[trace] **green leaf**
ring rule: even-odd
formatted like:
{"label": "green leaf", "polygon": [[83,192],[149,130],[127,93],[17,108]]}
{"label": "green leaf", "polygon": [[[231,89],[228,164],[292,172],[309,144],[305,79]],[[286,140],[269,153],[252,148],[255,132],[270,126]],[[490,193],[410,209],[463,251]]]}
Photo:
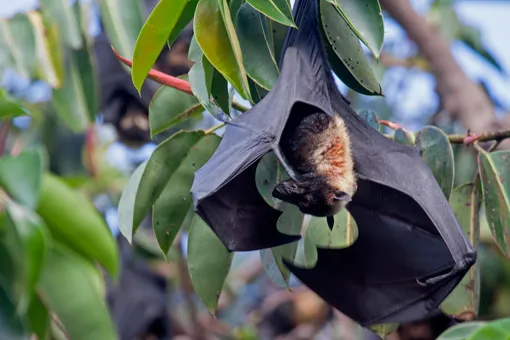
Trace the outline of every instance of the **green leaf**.
{"label": "green leaf", "polygon": [[22,77],[31,79],[35,72],[35,68],[36,64],[34,59],[36,42],[31,22],[26,14],[18,14],[8,20],[0,20],[0,31],[1,39],[5,46],[1,47],[7,49],[10,53],[9,59],[10,63]]}
{"label": "green leaf", "polygon": [[44,229],[44,223],[41,218],[30,210],[11,201],[6,204],[6,227],[16,234],[16,237],[19,241],[18,245],[19,247],[14,255],[20,259],[16,270],[20,272],[20,280],[14,289],[18,290],[20,299],[19,304],[19,310],[25,312],[28,306],[36,284],[39,278],[45,257],[47,241],[47,236]]}
{"label": "green leaf", "polygon": [[128,182],[124,188],[119,203],[118,208],[119,228],[122,235],[127,239],[130,244],[132,243],[132,238],[138,226],[143,220],[144,216],[139,216],[135,223],[134,219],[136,206],[136,199],[141,180],[147,165],[148,159],[139,165],[132,174]]}
{"label": "green leaf", "polygon": [[43,219],[53,238],[67,245],[77,252],[90,259],[97,260],[115,278],[118,272],[119,256],[116,243],[109,229],[101,215],[87,198],[80,193],[73,190],[57,177],[49,174],[45,174],[42,181],[40,197],[37,212]]}
{"label": "green leaf", "polygon": [[464,340],[475,331],[480,328],[486,325],[486,322],[468,322],[466,323],[462,323],[452,327],[448,329],[439,336],[437,340]]}
{"label": "green leaf", "polygon": [[493,327],[491,323],[489,323],[484,326],[477,329],[466,338],[468,340],[493,340],[508,339],[510,335],[510,332],[504,330],[497,327]]}
{"label": "green leaf", "polygon": [[[161,86],[152,98],[149,108],[149,120],[151,135],[152,137],[189,118],[203,112],[203,108],[196,97],[182,92],[170,87],[165,86]],[[184,75],[182,78],[187,79]]]}
{"label": "green leaf", "polygon": [[37,73],[40,78],[48,83],[54,88],[58,88],[62,87],[64,68],[62,48],[60,42],[60,38],[58,25],[52,21],[46,20],[41,16],[39,12],[29,12],[28,16],[33,26],[35,38],[36,55],[37,65]]}
{"label": "green leaf", "polygon": [[405,131],[401,128],[399,128],[395,131],[394,136],[394,141],[405,145],[414,146],[414,137],[412,134]]}
{"label": "green leaf", "polygon": [[0,89],[0,119],[4,119],[7,118],[20,116],[29,114],[29,112],[24,109],[22,105],[9,95],[5,89]]}
{"label": "green leaf", "polygon": [[223,244],[205,222],[197,215],[195,215],[190,229],[188,241],[188,268],[191,280],[197,294],[212,314],[215,314],[218,302],[224,282],[230,268],[233,254],[229,252]]}
{"label": "green leaf", "polygon": [[478,163],[480,171],[484,204],[485,204],[486,217],[493,236],[496,243],[502,252],[508,257],[510,257],[510,151],[497,151],[487,154],[479,153]]}
{"label": "green leaf", "polygon": [[[283,167],[273,153],[267,153],[260,160],[256,170],[255,179],[258,190],[260,194],[268,204],[277,209],[283,211],[277,223],[277,227],[280,232],[291,235],[299,235],[303,221],[304,216],[296,206],[281,201],[272,197],[272,191],[277,184],[288,177]],[[267,274],[277,286],[287,288],[290,277],[290,271],[283,263],[282,258],[290,259],[294,259],[298,245],[296,241],[292,243],[267,249],[261,250],[260,254],[263,266]]]}
{"label": "green leaf", "polygon": [[0,280],[0,339],[19,340],[28,340],[30,339],[28,335],[24,329],[24,322],[17,313],[15,304],[7,289],[3,286]]}
{"label": "green leaf", "polygon": [[416,144],[424,161],[429,167],[447,199],[449,198],[453,188],[455,168],[454,167],[454,159],[452,147],[445,133],[438,128],[433,126],[426,126],[416,135]]}
{"label": "green leaf", "polygon": [[47,340],[49,333],[49,329],[51,318],[49,312],[47,308],[41,300],[38,294],[34,292],[29,306],[27,314],[31,330],[36,334],[39,340]]}
{"label": "green leaf", "polygon": [[390,333],[398,329],[399,324],[395,323],[388,323],[384,324],[378,324],[370,326],[369,329],[373,332],[377,334],[382,338],[380,339],[386,339],[389,333]]}
{"label": "green leaf", "polygon": [[193,65],[188,74],[189,78],[190,85],[193,93],[204,108],[214,116],[217,117],[219,113],[219,108],[210,101],[212,82],[214,72],[214,68],[210,63],[205,56],[202,55],[201,59]]}
{"label": "green leaf", "polygon": [[[453,189],[449,202],[459,223],[470,240],[473,247],[478,248],[480,233],[479,211],[481,202],[480,198],[478,185],[471,183],[467,183]],[[442,310],[446,313],[452,315],[460,315],[466,313],[465,315],[477,316],[480,296],[480,267],[479,262],[476,262],[453,291],[441,305]]]}
{"label": "green leaf", "polygon": [[214,100],[215,104],[219,106],[222,111],[228,115],[230,115],[230,106],[231,108],[228,90],[228,84],[225,78],[217,70],[213,70],[211,88],[211,95]]}
{"label": "green leaf", "polygon": [[353,218],[346,209],[342,209],[339,213],[334,216],[334,224],[332,229],[329,228],[326,218],[312,217],[307,230],[310,235],[311,240],[313,241],[318,248],[333,249],[339,249],[349,247],[354,243],[358,236],[358,232],[357,225]]}
{"label": "green leaf", "polygon": [[194,20],[194,31],[197,42],[207,58],[211,63],[233,86],[244,99],[250,99],[249,88],[247,80],[246,72],[243,65],[243,61],[238,39],[232,21],[228,6],[225,0],[200,0],[197,7]]}
{"label": "green leaf", "polygon": [[104,300],[96,284],[102,281],[101,274],[93,264],[62,246],[58,246],[48,253],[48,258],[45,264],[40,282],[40,291],[43,299],[57,315],[64,326],[70,338],[80,340],[117,339],[117,335]]}
{"label": "green leaf", "polygon": [[99,2],[101,18],[105,32],[109,40],[117,52],[122,56],[128,59],[132,59],[133,53],[138,36],[144,24],[142,9],[142,3],[138,0],[103,0]]}
{"label": "green leaf", "polygon": [[242,52],[244,65],[248,76],[256,82],[260,86],[267,90],[271,90],[277,79],[279,74],[277,62],[274,56],[273,38],[269,24],[269,20],[247,3],[244,3],[241,7],[237,15],[235,22],[236,31],[239,39]]}
{"label": "green leaf", "polygon": [[[121,233],[130,241],[132,237],[139,225],[149,212],[151,208],[174,175],[182,165],[187,164],[188,155],[191,153],[191,157],[193,157],[194,149],[206,135],[203,131],[181,131],[176,133],[157,146],[148,161],[136,170],[122,194],[119,206],[119,225]],[[207,137],[207,140],[213,139],[216,137]]]}
{"label": "green leaf", "polygon": [[292,27],[297,27],[293,19],[292,10],[290,4],[287,0],[246,0],[250,5],[269,18],[284,25]]}
{"label": "green leaf", "polygon": [[66,0],[41,0],[40,2],[41,12],[44,18],[57,24],[62,35],[64,43],[74,49],[80,49],[84,43],[82,37],[78,21],[71,3]]}
{"label": "green leaf", "polygon": [[[314,242],[311,238],[311,233],[306,232],[303,238],[298,241],[297,249],[294,258],[289,258],[285,257],[285,260],[289,261],[295,266],[302,268],[310,269],[314,267],[317,263],[318,255],[317,248]],[[309,222],[311,216],[305,215],[304,225],[307,226]]]}
{"label": "green leaf", "polygon": [[[187,212],[193,207],[193,201],[190,192],[195,172],[205,164],[214,153],[221,140],[220,137],[214,134],[207,134],[199,130],[199,132],[187,132],[190,135],[189,144],[181,147],[187,152],[183,157],[169,152],[159,157],[166,157],[159,160],[166,164],[172,164],[175,170],[165,169],[160,169],[168,173],[159,196],[154,204],[153,215],[153,225],[157,240],[164,254],[166,254],[186,217]],[[173,137],[171,137],[159,145],[173,144]],[[149,161],[147,169],[150,165]]]}
{"label": "green leaf", "polygon": [[358,39],[352,32],[349,26],[346,22],[338,13],[334,6],[325,0],[320,0],[320,16],[324,35],[332,50],[328,54],[330,60],[336,58],[332,58],[333,52],[337,57],[337,62],[332,63],[334,71],[337,75],[346,85],[359,92],[370,95],[381,95],[382,91],[381,87],[371,67],[366,58]]}
{"label": "green leaf", "polygon": [[181,16],[189,0],[161,0],[156,5],[152,12],[143,26],[137,39],[133,54],[132,79],[134,86],[140,91],[149,71],[155,62],[172,32],[178,23]]}
{"label": "green leaf", "polygon": [[378,118],[376,114],[373,110],[364,110],[359,112],[360,117],[371,127],[378,131],[380,131],[380,125],[378,121]]}
{"label": "green leaf", "polygon": [[90,123],[93,122],[98,107],[96,87],[95,69],[95,59],[85,47],[79,50],[74,50],[70,52],[62,88],[53,90],[52,101],[60,118],[76,133],[84,132]]}
{"label": "green leaf", "polygon": [[167,43],[170,48],[174,43],[181,33],[184,28],[190,23],[193,18],[198,4],[198,0],[189,0],[180,17],[177,23],[172,30],[169,36]]}
{"label": "green leaf", "polygon": [[41,182],[41,178],[43,169],[41,154],[36,150],[22,151],[22,153],[15,157],[9,156],[5,156],[0,159],[0,185],[13,199],[26,206],[34,208],[38,200]]}
{"label": "green leaf", "polygon": [[384,25],[381,7],[378,0],[327,0],[337,8],[338,12],[356,35],[371,51],[375,58],[379,58],[380,53],[383,45],[384,35]]}
{"label": "green leaf", "polygon": [[274,58],[278,66],[281,59],[281,55],[285,39],[288,29],[288,27],[281,24],[272,20],[269,20],[269,26],[270,32],[272,36],[273,45],[273,49],[270,48],[270,52],[274,52]]}

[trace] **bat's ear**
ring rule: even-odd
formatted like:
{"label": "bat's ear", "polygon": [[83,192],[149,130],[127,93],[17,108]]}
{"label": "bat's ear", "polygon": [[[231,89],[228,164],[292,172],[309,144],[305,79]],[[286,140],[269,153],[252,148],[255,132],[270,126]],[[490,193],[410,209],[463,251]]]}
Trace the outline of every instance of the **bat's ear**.
{"label": "bat's ear", "polygon": [[290,179],[281,182],[275,187],[272,193],[272,196],[283,201],[290,203],[295,203],[298,196],[303,195],[304,191],[303,188],[294,180]]}
{"label": "bat's ear", "polygon": [[345,192],[341,191],[336,191],[338,192],[335,192],[334,200],[339,201],[350,202],[352,199],[350,195]]}

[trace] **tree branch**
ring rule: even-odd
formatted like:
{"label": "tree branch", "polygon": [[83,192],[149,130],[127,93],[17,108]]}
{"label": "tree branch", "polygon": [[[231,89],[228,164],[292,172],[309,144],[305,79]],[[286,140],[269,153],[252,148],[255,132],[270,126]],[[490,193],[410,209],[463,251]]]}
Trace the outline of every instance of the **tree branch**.
{"label": "tree branch", "polygon": [[448,42],[443,39],[431,24],[414,10],[408,0],[380,0],[381,4],[393,19],[397,21],[417,45],[420,52],[430,65],[431,70],[436,78],[436,90],[440,97],[442,108],[458,120],[465,128],[480,132],[500,130],[504,129],[503,124],[496,118],[492,104],[482,88],[469,79],[455,60],[451,52]]}
{"label": "tree branch", "polygon": [[[156,70],[155,69],[151,69],[148,74],[149,78],[163,85],[168,86],[188,94],[193,95],[193,93],[189,82],[185,80],[172,76]],[[237,110],[241,112],[246,112],[250,108],[248,108],[234,100],[232,100],[232,107]],[[113,52],[118,59],[123,63],[132,69],[132,62],[118,54],[112,46]]]}

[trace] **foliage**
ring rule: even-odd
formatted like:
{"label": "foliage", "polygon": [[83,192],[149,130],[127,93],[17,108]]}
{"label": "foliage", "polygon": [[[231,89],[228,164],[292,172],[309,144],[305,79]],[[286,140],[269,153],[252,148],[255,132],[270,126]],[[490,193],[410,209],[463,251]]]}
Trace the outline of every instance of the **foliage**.
{"label": "foliage", "polygon": [[110,319],[104,299],[105,289],[102,273],[94,263],[100,262],[114,278],[118,271],[118,252],[112,236],[98,212],[81,194],[71,189],[57,177],[48,173],[44,163],[44,155],[39,149],[24,151],[16,156],[5,156],[0,159],[1,234],[0,243],[1,260],[0,271],[0,316],[2,338],[27,339],[32,332],[42,339],[46,339],[54,326],[61,328],[74,339],[115,339],[115,329]]}
{"label": "foliage", "polygon": [[[188,56],[194,63],[188,75],[180,77],[190,82],[192,95],[162,86],[151,100],[149,117],[152,138],[170,129],[180,130],[161,142],[150,158],[136,169],[124,190],[119,203],[120,231],[130,242],[145,216],[152,211],[153,227],[161,252],[168,257],[180,231],[189,228],[188,251],[188,268],[195,290],[211,313],[216,311],[221,290],[231,266],[232,256],[200,218],[193,213],[190,192],[193,175],[213,154],[221,139],[214,129],[186,131],[179,129],[179,123],[209,113],[213,118],[234,116],[240,107],[236,97],[255,105],[272,89],[280,73],[279,65],[286,29],[295,26],[289,2],[285,0],[197,0],[187,1],[161,0],[145,22],[138,0],[98,0],[104,30],[119,55],[133,59],[132,80],[139,92],[165,43],[171,46],[186,25],[193,20],[194,34]],[[74,339],[114,339],[115,331],[103,301],[105,288],[102,275],[95,264],[99,264],[113,276],[117,275],[119,258],[116,245],[102,218],[86,198],[60,178],[49,173],[43,153],[37,150],[25,150],[17,156],[4,156],[0,161],[1,214],[0,265],[0,338],[25,339],[33,332],[41,339],[60,326]],[[97,67],[87,23],[93,8],[84,1],[42,0],[40,9],[0,20],[0,74],[10,68],[29,80],[43,80],[52,87],[51,105],[62,122],[75,133],[84,133],[91,125],[99,110]],[[449,136],[436,127],[427,126],[415,133],[399,128],[386,136],[404,144],[416,146],[435,176],[460,223],[475,246],[479,243],[481,223],[487,222],[496,244],[507,257],[510,253],[510,171],[508,151],[489,152],[479,151],[475,179],[455,186],[459,164]],[[320,24],[329,61],[336,76],[352,90],[364,95],[379,96],[383,93],[376,63],[383,47],[384,23],[378,0],[319,0]],[[357,239],[357,227],[349,213],[344,211],[335,216],[332,231],[322,219],[302,215],[294,206],[275,201],[270,194],[275,184],[286,176],[273,155],[266,155],[257,168],[257,185],[262,197],[272,206],[284,212],[277,223],[280,232],[305,235],[299,242],[260,251],[263,268],[276,285],[289,288],[290,273],[282,262],[284,258],[312,268],[317,260],[317,248],[349,247]],[[438,24],[447,38],[461,40],[498,69],[500,65],[483,46],[476,30],[460,22],[454,13],[436,1],[428,18]],[[477,263],[441,307],[449,314],[477,313],[480,299],[479,268]],[[440,339],[476,339],[508,329],[504,322],[466,324],[446,332]],[[0,119],[31,114],[30,105],[0,89]],[[375,130],[384,131],[373,111],[359,113]],[[365,56],[363,45],[369,49],[373,58]],[[479,216],[480,207],[485,209],[486,215]],[[451,21],[450,31],[443,25]],[[380,329],[393,329],[384,324]]]}

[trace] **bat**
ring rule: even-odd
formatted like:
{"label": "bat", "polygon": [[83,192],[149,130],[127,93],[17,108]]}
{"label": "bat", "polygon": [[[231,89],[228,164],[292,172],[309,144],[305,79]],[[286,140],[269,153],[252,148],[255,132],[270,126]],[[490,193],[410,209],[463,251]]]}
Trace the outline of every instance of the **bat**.
{"label": "bat", "polygon": [[[317,112],[305,115],[296,114],[290,117],[282,134],[280,145],[281,151],[286,160],[294,178],[283,181],[274,188],[272,196],[276,198],[298,206],[301,212],[314,216],[329,217],[335,215],[352,199],[356,186],[349,136],[343,120],[337,115],[331,118],[325,112]],[[333,221],[329,221],[331,226]]]}
{"label": "bat", "polygon": [[[244,251],[268,248],[298,240],[300,236],[286,235],[278,231],[276,224],[281,212],[268,205],[260,195],[255,184],[255,171],[260,158],[268,152],[273,152],[288,171],[291,180],[299,181],[302,175],[298,168],[292,169],[292,153],[283,138],[288,122],[292,123],[295,117],[326,114],[329,120],[343,123],[348,136],[355,177],[355,192],[345,207],[354,218],[358,227],[358,238],[352,246],[344,249],[319,249],[316,266],[309,269],[299,267],[284,259],[284,263],[298,279],[334,307],[363,326],[390,322],[401,323],[419,320],[434,312],[476,261],[476,253],[458,223],[445,197],[427,165],[422,161],[416,148],[397,143],[387,138],[371,127],[350,107],[350,102],[338,91],[324,50],[318,20],[318,3],[314,0],[296,0],[293,11],[296,24],[300,29],[289,28],[284,43],[279,78],[271,91],[251,109],[228,123],[221,143],[209,161],[196,172],[191,190],[195,211],[211,228],[230,251]],[[337,187],[333,186],[316,195],[334,201]],[[285,195],[286,184],[281,184],[275,195]],[[328,205],[323,213],[338,209],[337,203]],[[331,175],[318,181],[331,184]],[[341,191],[350,195],[347,188],[339,190],[339,195],[348,199]],[[318,199],[310,205],[312,209],[321,205]],[[299,135],[299,128],[295,129],[291,135]],[[306,208],[297,198],[296,203]],[[312,173],[319,175],[316,167]]]}

